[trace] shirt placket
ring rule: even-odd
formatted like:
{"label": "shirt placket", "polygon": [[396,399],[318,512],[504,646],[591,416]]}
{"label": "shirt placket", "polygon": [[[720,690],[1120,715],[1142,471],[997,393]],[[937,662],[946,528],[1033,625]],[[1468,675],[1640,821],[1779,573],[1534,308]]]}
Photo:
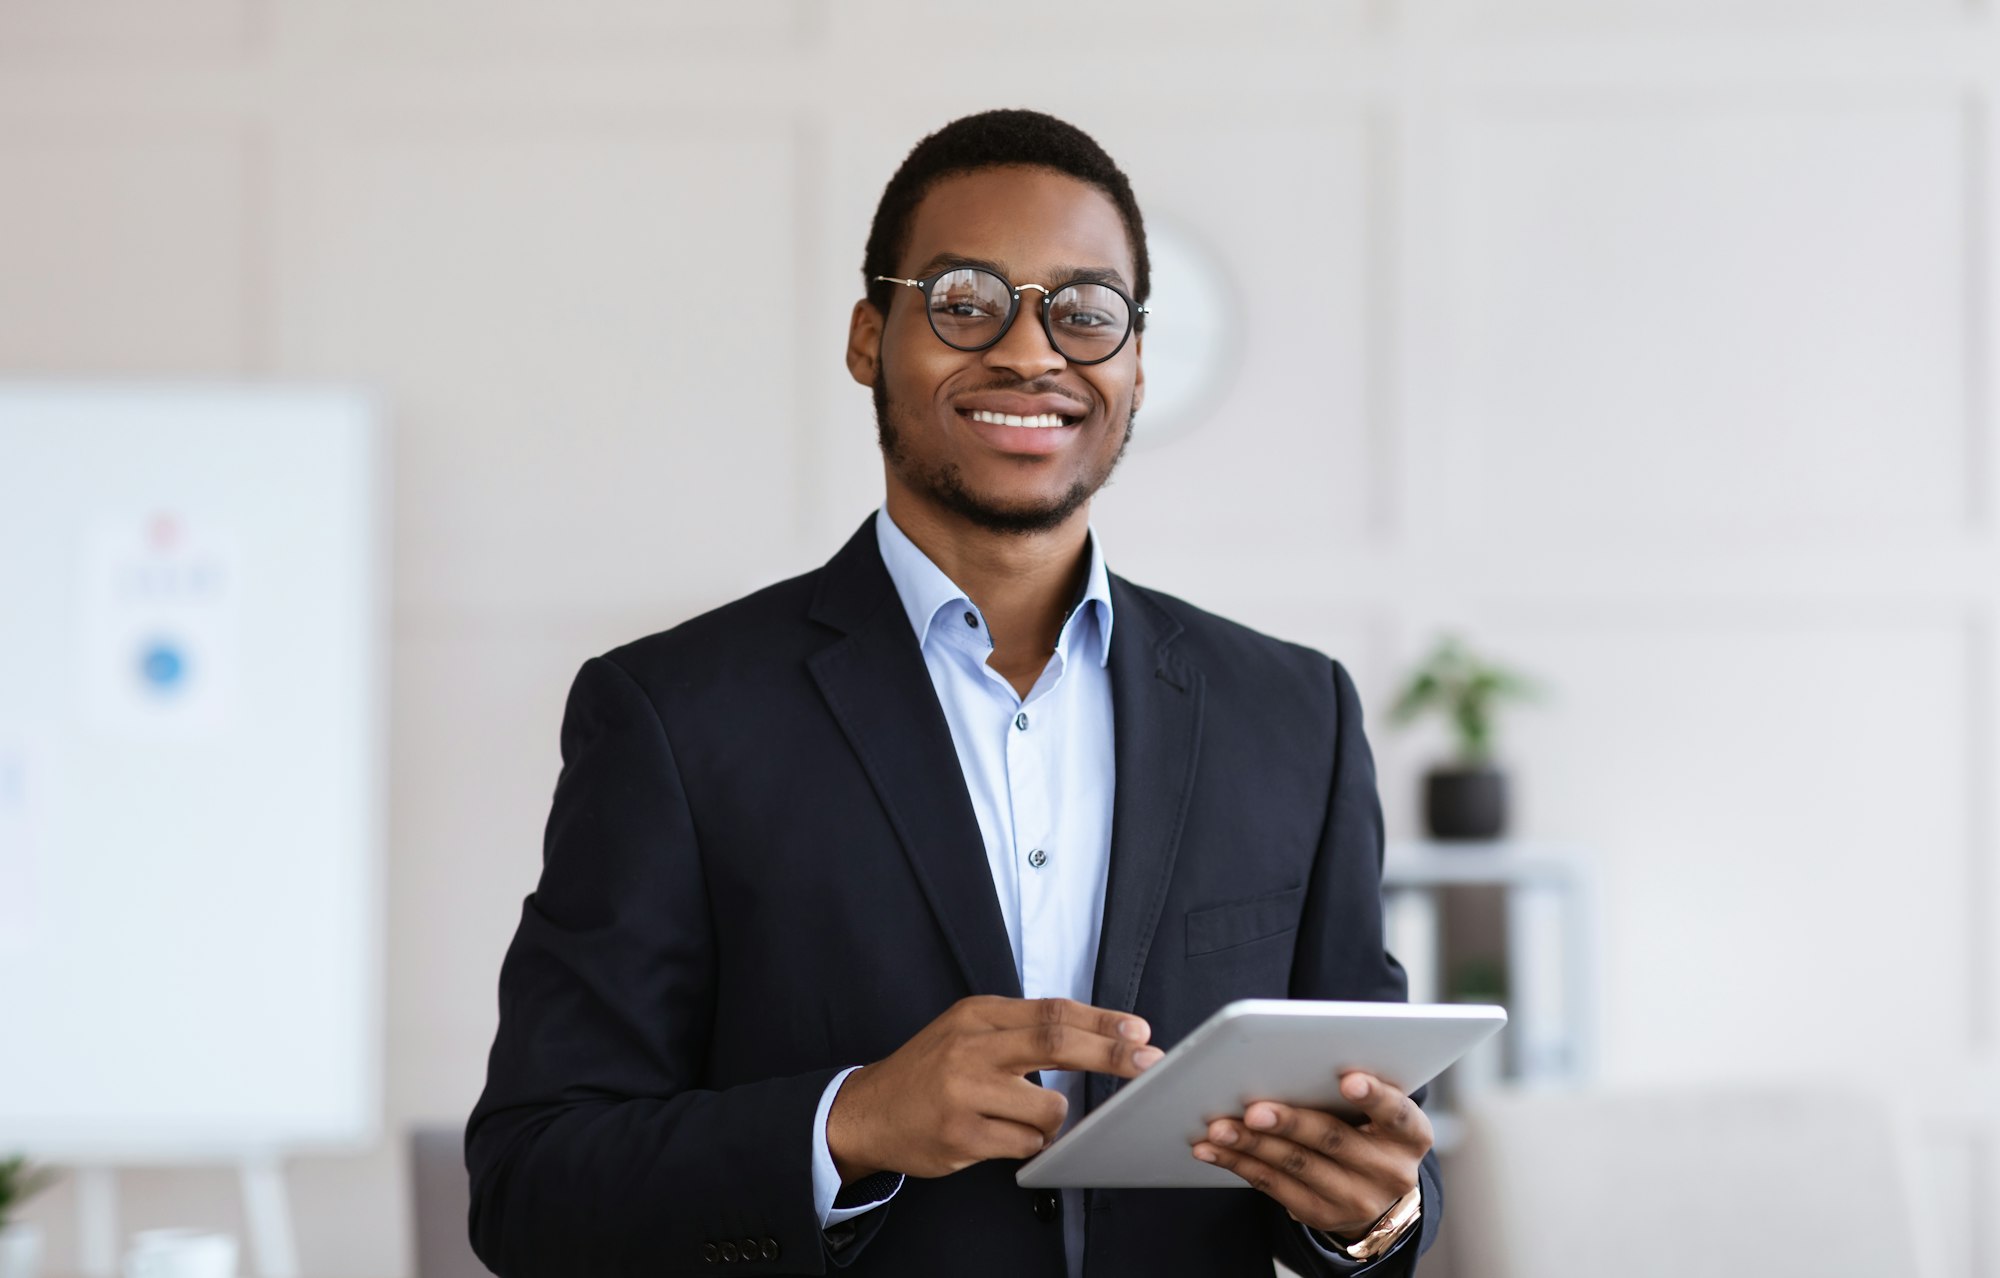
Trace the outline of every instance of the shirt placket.
{"label": "shirt placket", "polygon": [[[1059,702],[1055,694],[1061,683],[1061,657],[1057,655],[1026,701],[1018,705],[1008,726],[1008,792],[1014,836],[1013,861],[1017,874],[1022,941],[1022,991],[1027,998],[1074,997],[1077,992],[1072,986],[1075,942],[1063,928],[1067,904],[1063,890],[1067,860],[1076,850],[1060,846],[1053,758],[1061,743]],[[1070,1100],[1069,1124],[1082,1114],[1081,1075],[1066,1071],[1042,1071],[1042,1084],[1063,1092]],[[1068,1207],[1073,1212],[1082,1210],[1080,1198]]]}
{"label": "shirt placket", "polygon": [[[1056,835],[1047,755],[1055,739],[1052,702],[1045,696],[1017,708],[1008,729],[1007,771],[1014,840],[1013,857],[1019,885],[1023,938],[1050,937],[1060,906],[1055,860],[1064,850],[1052,845]],[[1027,939],[1022,957],[1024,995],[1031,997],[1065,996],[1069,989],[1056,946]]]}

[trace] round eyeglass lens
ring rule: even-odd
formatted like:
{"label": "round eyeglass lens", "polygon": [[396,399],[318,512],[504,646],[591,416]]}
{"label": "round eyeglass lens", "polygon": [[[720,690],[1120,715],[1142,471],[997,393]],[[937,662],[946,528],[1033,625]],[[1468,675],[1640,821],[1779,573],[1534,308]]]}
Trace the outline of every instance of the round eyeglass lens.
{"label": "round eyeglass lens", "polygon": [[1011,290],[1005,281],[990,272],[973,268],[962,268],[947,272],[935,280],[929,293],[929,319],[936,335],[948,345],[967,350],[982,348],[998,339],[1012,307]]}
{"label": "round eyeglass lens", "polygon": [[1130,307],[1118,292],[1099,284],[1079,283],[1063,287],[1050,296],[1048,304],[1048,327],[1057,350],[1068,359],[1080,363],[1094,363],[1107,358],[1117,351],[1125,340],[1131,325]]}

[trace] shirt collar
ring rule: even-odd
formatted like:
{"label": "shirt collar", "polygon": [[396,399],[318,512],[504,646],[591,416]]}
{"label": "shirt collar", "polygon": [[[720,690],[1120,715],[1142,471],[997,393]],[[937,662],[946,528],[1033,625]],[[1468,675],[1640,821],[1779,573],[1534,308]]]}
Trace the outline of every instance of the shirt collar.
{"label": "shirt collar", "polygon": [[[933,622],[943,609],[972,606],[968,596],[918,547],[888,514],[885,505],[876,511],[877,546],[921,647],[927,642]],[[1071,619],[1094,603],[1100,667],[1108,664],[1113,615],[1108,576],[1094,525],[1088,532],[1089,566],[1083,588],[1068,612],[1059,643],[1067,645],[1072,639]]]}

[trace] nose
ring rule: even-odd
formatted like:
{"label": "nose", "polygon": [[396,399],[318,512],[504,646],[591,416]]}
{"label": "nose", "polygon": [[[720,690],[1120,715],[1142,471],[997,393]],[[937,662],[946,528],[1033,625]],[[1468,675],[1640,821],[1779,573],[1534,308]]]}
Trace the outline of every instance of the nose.
{"label": "nose", "polygon": [[988,367],[1008,369],[1026,382],[1066,367],[1066,360],[1051,344],[1041,322],[1046,292],[1033,285],[1024,285],[1014,320],[999,342],[982,353]]}

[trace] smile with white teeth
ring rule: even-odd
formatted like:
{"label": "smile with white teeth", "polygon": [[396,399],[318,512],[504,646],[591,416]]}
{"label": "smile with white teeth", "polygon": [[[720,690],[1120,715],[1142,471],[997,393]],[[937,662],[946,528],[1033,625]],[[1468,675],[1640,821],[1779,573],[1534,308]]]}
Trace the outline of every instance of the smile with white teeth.
{"label": "smile with white teeth", "polygon": [[1019,427],[1044,428],[1064,426],[1072,420],[1053,413],[1025,416],[978,410],[973,410],[968,414],[973,420],[987,423]]}

